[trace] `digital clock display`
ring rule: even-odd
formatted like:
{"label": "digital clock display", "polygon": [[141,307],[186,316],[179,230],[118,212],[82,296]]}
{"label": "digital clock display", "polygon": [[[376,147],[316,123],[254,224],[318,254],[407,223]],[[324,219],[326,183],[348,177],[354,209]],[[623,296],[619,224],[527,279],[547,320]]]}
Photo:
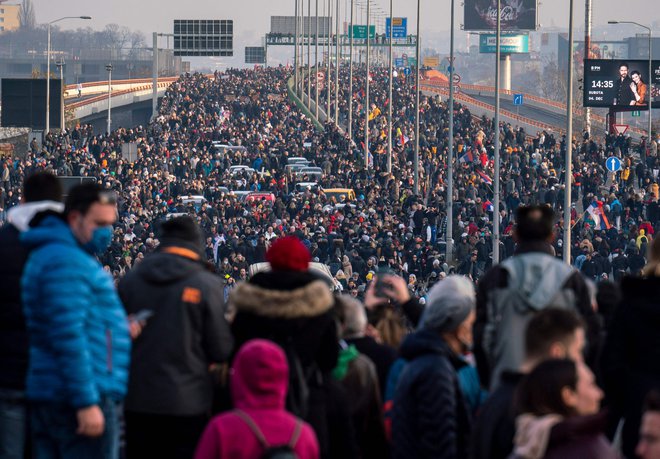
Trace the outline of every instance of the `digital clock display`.
{"label": "digital clock display", "polygon": [[649,71],[648,60],[620,60],[586,59],[584,65],[583,106],[591,107],[613,108],[617,111],[629,111],[648,110],[649,99],[655,108],[660,108],[660,99],[657,94],[656,88],[660,88],[660,62],[653,62],[653,73],[654,79],[649,86]]}

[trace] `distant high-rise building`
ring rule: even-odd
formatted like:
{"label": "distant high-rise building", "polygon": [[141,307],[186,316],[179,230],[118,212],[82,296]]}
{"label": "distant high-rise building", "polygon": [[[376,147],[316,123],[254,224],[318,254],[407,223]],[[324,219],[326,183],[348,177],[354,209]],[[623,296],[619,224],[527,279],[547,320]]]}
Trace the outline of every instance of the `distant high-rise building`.
{"label": "distant high-rise building", "polygon": [[20,10],[21,6],[18,4],[7,4],[0,0],[0,33],[2,33],[20,28]]}

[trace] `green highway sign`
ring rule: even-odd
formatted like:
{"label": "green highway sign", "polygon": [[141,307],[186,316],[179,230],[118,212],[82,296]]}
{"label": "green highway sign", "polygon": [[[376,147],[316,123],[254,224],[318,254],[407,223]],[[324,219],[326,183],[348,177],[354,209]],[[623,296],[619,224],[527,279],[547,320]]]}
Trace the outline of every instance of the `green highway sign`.
{"label": "green highway sign", "polygon": [[[353,34],[353,39],[362,39],[366,40],[367,36],[367,25],[353,25],[351,29]],[[375,39],[375,25],[369,25],[369,39]]]}
{"label": "green highway sign", "polygon": [[634,117],[639,117],[641,116],[641,112],[639,111],[633,111],[631,113],[633,118]]}

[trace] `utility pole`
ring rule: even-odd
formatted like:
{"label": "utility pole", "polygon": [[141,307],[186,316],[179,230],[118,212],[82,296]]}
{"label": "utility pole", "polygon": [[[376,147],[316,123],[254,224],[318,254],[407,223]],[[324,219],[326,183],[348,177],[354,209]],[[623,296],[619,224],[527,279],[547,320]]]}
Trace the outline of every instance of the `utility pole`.
{"label": "utility pole", "polygon": [[449,114],[449,144],[447,162],[448,173],[447,176],[447,205],[446,246],[446,260],[449,264],[453,259],[453,169],[454,147],[454,85],[453,81],[455,69],[454,66],[454,42],[455,14],[454,10],[455,4],[455,0],[451,0],[450,39],[450,59],[449,104],[448,108]]}
{"label": "utility pole", "polygon": [[388,140],[387,163],[387,171],[390,175],[392,171],[392,137],[393,127],[392,123],[393,87],[393,46],[392,42],[393,38],[393,0],[390,0],[389,5],[389,18],[390,22],[389,39],[389,81],[388,104]]}
{"label": "utility pole", "polygon": [[496,60],[495,101],[495,108],[494,133],[495,137],[494,166],[494,178],[493,183],[494,187],[493,212],[493,246],[492,265],[499,263],[500,217],[499,211],[500,201],[500,136],[499,127],[500,105],[500,59],[501,55],[500,51],[501,39],[501,0],[497,0],[496,41]]}
{"label": "utility pole", "polygon": [[349,149],[350,147],[350,142],[352,142],[352,133],[353,111],[353,29],[354,7],[354,0],[350,0],[350,18],[349,31],[348,29],[350,43],[349,46],[349,83],[348,87],[349,95],[348,133],[349,141]]}
{"label": "utility pole", "polygon": [[111,63],[106,65],[106,69],[108,72],[108,93],[107,116],[107,132],[109,136],[111,132],[111,109],[112,87],[112,73],[113,67]]}
{"label": "utility pole", "polygon": [[571,217],[572,185],[572,156],[573,142],[572,144],[573,131],[572,127],[573,121],[573,114],[572,110],[573,100],[573,43],[574,39],[573,34],[574,1],[570,0],[569,21],[568,67],[567,78],[567,118],[566,141],[565,176],[564,211],[564,224],[563,259],[565,263],[571,264]]}
{"label": "utility pole", "polygon": [[365,111],[365,140],[364,153],[365,169],[368,170],[369,166],[369,125],[370,105],[369,100],[370,78],[370,37],[369,33],[370,23],[370,0],[367,0],[367,17],[366,22],[367,26],[366,41],[366,89],[365,94],[366,98]]}
{"label": "utility pole", "polygon": [[419,106],[420,94],[419,81],[420,73],[419,69],[420,51],[420,24],[421,20],[420,13],[421,0],[417,0],[417,27],[416,34],[417,32],[416,51],[416,81],[415,118],[415,140],[414,163],[414,193],[417,197],[419,194],[419,121]]}
{"label": "utility pole", "polygon": [[335,0],[336,6],[336,18],[335,23],[336,27],[335,40],[336,40],[335,45],[335,110],[334,117],[335,125],[339,127],[339,79],[340,57],[339,48],[340,50],[340,28],[339,24],[340,18],[340,0]]}

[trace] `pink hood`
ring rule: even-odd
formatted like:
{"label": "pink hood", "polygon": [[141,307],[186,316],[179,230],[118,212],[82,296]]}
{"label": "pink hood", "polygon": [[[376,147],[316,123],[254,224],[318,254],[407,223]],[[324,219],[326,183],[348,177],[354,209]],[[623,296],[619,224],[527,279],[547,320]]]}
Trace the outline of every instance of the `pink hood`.
{"label": "pink hood", "polygon": [[284,351],[273,342],[261,339],[256,339],[247,342],[240,349],[234,360],[230,378],[231,390],[235,408],[242,409],[258,408],[263,409],[284,409],[289,377],[289,369]]}

